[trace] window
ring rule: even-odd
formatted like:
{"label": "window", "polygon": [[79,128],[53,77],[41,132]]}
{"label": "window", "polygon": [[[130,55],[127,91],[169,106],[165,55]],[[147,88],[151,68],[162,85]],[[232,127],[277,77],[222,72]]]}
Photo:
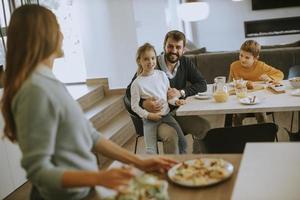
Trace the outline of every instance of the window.
{"label": "window", "polygon": [[71,83],[86,82],[86,72],[84,59],[79,32],[79,25],[75,23],[74,17],[76,13],[76,9],[74,7],[73,0],[66,0],[62,1],[58,0],[8,0],[2,0],[1,4],[0,18],[2,34],[0,48],[0,65],[5,63],[5,44],[6,36],[5,34],[7,25],[8,25],[10,16],[14,7],[17,7],[24,4],[39,4],[44,6],[52,10],[56,15],[60,25],[63,36],[64,34],[63,48],[65,55],[63,58],[57,59],[54,64],[54,73],[58,79],[65,83]]}

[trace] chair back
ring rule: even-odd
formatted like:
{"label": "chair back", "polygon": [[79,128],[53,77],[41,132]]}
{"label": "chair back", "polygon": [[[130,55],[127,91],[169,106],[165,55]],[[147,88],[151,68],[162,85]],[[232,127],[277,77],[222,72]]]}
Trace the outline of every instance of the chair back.
{"label": "chair back", "polygon": [[130,116],[134,125],[136,132],[139,136],[143,136],[144,135],[143,124],[142,119],[139,117],[135,115],[130,114]]}
{"label": "chair back", "polygon": [[275,123],[265,123],[261,124],[257,124],[234,127],[216,128],[208,131],[206,136],[203,141],[206,149],[207,153],[243,153],[245,146],[247,142],[274,142],[277,135],[278,127]]}
{"label": "chair back", "polygon": [[294,65],[296,66],[292,66],[289,70],[288,78],[299,77],[300,77],[300,65]]}
{"label": "chair back", "polygon": [[131,106],[131,105],[128,99],[125,94],[124,98],[123,96],[123,101],[126,109],[130,115],[132,121],[134,125],[136,132],[139,136],[143,136],[144,134],[143,128],[143,124],[142,120],[137,114],[132,111]]}

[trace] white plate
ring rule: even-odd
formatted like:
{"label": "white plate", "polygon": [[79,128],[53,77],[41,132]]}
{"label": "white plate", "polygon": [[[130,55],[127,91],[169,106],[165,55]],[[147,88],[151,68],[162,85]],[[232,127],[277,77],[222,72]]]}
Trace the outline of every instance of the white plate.
{"label": "white plate", "polygon": [[212,95],[211,95],[207,93],[199,93],[195,95],[195,98],[198,99],[203,100],[212,98]]}
{"label": "white plate", "polygon": [[248,97],[240,99],[239,98],[239,102],[242,104],[249,105],[254,105],[260,103],[260,100],[256,97],[255,101],[253,102],[251,102],[251,99],[254,97]]}
{"label": "white plate", "polygon": [[[191,187],[201,187],[213,185],[223,181],[229,178],[232,174],[234,170],[234,166],[229,162],[222,159],[214,158],[199,158],[201,159],[188,160],[178,164],[172,167],[168,172],[168,176],[171,181],[182,186]],[[221,176],[216,178],[209,175],[217,172],[222,172]],[[187,176],[191,178],[184,179],[183,176]],[[199,167],[199,162],[203,164]],[[212,166],[212,163],[218,163],[216,164]],[[193,168],[192,166],[198,166],[198,167]],[[182,167],[186,165],[186,168]]]}
{"label": "white plate", "polygon": [[298,89],[291,91],[290,95],[291,94],[293,96],[300,96],[300,89]]}

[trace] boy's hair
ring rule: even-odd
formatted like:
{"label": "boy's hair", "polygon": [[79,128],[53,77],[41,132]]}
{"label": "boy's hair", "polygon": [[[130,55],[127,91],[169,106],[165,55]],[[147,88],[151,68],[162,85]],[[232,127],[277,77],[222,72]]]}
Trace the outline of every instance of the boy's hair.
{"label": "boy's hair", "polygon": [[258,57],[260,52],[261,48],[260,44],[254,40],[246,40],[241,46],[240,50],[241,50],[251,53],[254,57]]}
{"label": "boy's hair", "polygon": [[167,40],[170,38],[174,39],[175,41],[179,41],[183,40],[183,44],[185,48],[186,43],[186,39],[185,34],[177,30],[171,30],[173,31],[169,31],[166,35],[164,41],[164,48],[165,48]]}
{"label": "boy's hair", "polygon": [[140,75],[142,73],[143,69],[140,63],[139,64],[139,60],[141,59],[141,57],[146,51],[153,50],[155,54],[155,56],[157,55],[155,50],[154,46],[149,43],[145,43],[145,44],[139,47],[136,54],[136,62],[138,66],[137,73],[137,75]]}

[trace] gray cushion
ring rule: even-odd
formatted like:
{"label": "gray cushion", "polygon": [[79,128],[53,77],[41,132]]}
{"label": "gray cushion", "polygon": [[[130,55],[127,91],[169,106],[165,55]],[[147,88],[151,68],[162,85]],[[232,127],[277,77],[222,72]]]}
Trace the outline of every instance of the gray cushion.
{"label": "gray cushion", "polygon": [[288,78],[289,68],[295,65],[299,65],[300,63],[300,47],[291,47],[289,48],[282,48],[272,49],[268,49],[261,51],[260,56],[260,60],[271,66],[276,68],[280,70],[284,73],[284,78],[286,79]]}
{"label": "gray cushion", "polygon": [[202,48],[197,49],[193,50],[190,50],[185,52],[184,55],[194,55],[202,53],[205,53],[206,52],[206,48],[204,47]]}
{"label": "gray cushion", "polygon": [[[211,53],[207,53],[191,54],[186,57],[190,57],[209,84],[213,82],[214,77],[219,76],[224,76],[224,75],[228,77],[231,63],[239,59],[239,51],[230,51],[226,52]],[[267,64],[279,69],[284,73],[286,80],[288,76],[288,72],[290,67],[296,65],[300,65],[300,47],[292,47],[288,48],[283,48],[265,49],[260,52],[260,57],[259,59]]]}

